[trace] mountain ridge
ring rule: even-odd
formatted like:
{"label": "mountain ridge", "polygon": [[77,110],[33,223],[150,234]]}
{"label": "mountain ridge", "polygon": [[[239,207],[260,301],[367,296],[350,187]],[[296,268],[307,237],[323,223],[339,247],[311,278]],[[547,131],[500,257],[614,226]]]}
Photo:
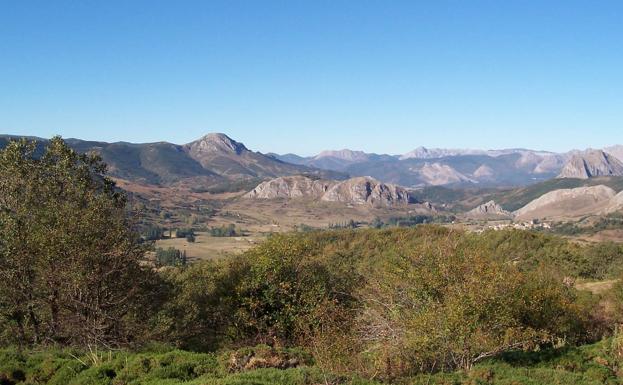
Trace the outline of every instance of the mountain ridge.
{"label": "mountain ridge", "polygon": [[[207,187],[248,180],[267,179],[285,175],[311,175],[317,177],[344,179],[348,175],[330,170],[323,170],[303,165],[291,164],[261,153],[251,151],[243,144],[234,140],[222,133],[209,133],[194,141],[182,145],[165,142],[141,143],[88,141],[72,138],[65,140],[73,149],[81,153],[93,152],[99,154],[107,165],[111,176],[135,182],[159,185],[188,185],[192,187]],[[23,137],[14,135],[0,135],[0,148],[6,146],[8,142]],[[48,140],[36,137],[29,137],[37,142],[37,151],[41,153]]]}
{"label": "mountain ridge", "polygon": [[623,163],[614,156],[602,150],[590,149],[585,151],[574,153],[566,163],[557,178],[575,178],[586,179],[601,176],[623,176]]}
{"label": "mountain ridge", "polygon": [[[329,179],[344,179],[348,177],[370,176],[384,183],[400,185],[412,188],[439,185],[455,187],[465,186],[496,187],[525,186],[555,178],[571,160],[581,156],[582,151],[574,150],[563,153],[518,148],[495,150],[427,148],[419,147],[409,153],[401,155],[379,154],[347,149],[323,151],[316,155],[304,157],[291,153],[283,155],[272,153],[264,154],[251,150],[241,142],[237,141],[222,133],[209,133],[184,145],[165,142],[141,143],[90,141],[71,138],[66,141],[79,152],[98,152],[109,166],[112,176],[142,183],[167,185],[178,184],[208,186],[242,181],[257,182],[282,176],[297,175],[308,175]],[[617,156],[623,156],[623,145],[614,145],[604,149],[604,154],[616,165],[619,161]],[[0,136],[0,147],[10,139],[21,136]],[[609,175],[620,175],[617,166],[615,172],[605,173]],[[46,139],[30,137],[44,144]]]}

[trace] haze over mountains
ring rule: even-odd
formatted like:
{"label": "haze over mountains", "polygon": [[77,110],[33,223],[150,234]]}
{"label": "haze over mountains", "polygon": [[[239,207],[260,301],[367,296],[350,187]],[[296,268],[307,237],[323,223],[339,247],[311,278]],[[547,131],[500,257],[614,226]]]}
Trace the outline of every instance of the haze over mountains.
{"label": "haze over mountains", "polygon": [[[195,141],[182,145],[165,142],[137,144],[124,142],[113,143],[67,139],[68,143],[79,152],[98,152],[109,166],[110,172],[115,177],[142,183],[169,185],[183,184],[188,186],[205,187],[229,183],[254,182],[287,176],[299,175],[330,180],[343,180],[349,177],[371,177],[382,183],[410,187],[435,186],[439,185],[518,186],[531,184],[557,177],[566,178],[585,178],[608,175],[623,175],[623,146],[614,146],[601,150],[574,151],[558,153],[525,149],[484,150],[472,149],[444,149],[419,147],[405,154],[398,155],[378,154],[350,150],[324,151],[315,156],[303,157],[293,154],[264,154],[250,150],[244,144],[219,133],[211,133]],[[4,146],[12,136],[0,136],[0,147]],[[42,147],[46,140],[36,138]]]}
{"label": "haze over mountains", "polygon": [[[483,186],[502,186],[525,185],[557,177],[583,178],[608,175],[623,175],[623,169],[617,156],[623,158],[623,146],[612,146],[603,151],[590,149],[585,151],[574,150],[564,153],[557,153],[524,149],[483,150],[467,149],[429,149],[421,147],[402,155],[373,154],[345,149],[337,151],[324,151],[315,156],[302,157],[293,154],[279,155],[270,155],[284,161],[317,168],[334,170],[357,176],[368,175],[387,183],[393,183],[410,187],[416,187],[432,185],[448,185],[477,184]],[[589,168],[588,174],[581,170]]]}
{"label": "haze over mountains", "polygon": [[593,149],[573,154],[563,168],[558,178],[572,178],[587,179],[592,177],[605,176],[618,176],[623,175],[623,163],[613,155],[600,150],[591,150]]}

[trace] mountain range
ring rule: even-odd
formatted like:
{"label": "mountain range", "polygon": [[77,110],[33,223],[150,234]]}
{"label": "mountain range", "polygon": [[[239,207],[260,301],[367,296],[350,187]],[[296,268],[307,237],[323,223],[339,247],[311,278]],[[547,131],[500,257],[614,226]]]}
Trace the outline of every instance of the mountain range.
{"label": "mountain range", "polygon": [[[250,150],[242,143],[220,133],[211,133],[187,144],[175,144],[166,142],[142,143],[88,141],[77,139],[66,139],[67,143],[79,152],[97,152],[108,165],[111,176],[140,183],[164,185],[182,185],[198,188],[228,185],[234,190],[244,185],[247,191],[262,181],[285,176],[302,175],[315,179],[344,180],[350,177],[371,177],[383,183],[404,186],[410,188],[428,186],[475,186],[484,187],[507,186],[523,186],[558,177],[586,178],[605,175],[623,175],[623,146],[619,145],[600,150],[572,151],[561,153],[523,149],[484,150],[464,149],[444,149],[419,147],[403,155],[376,154],[346,149],[333,151],[324,151],[314,156],[305,157],[294,154],[279,155],[274,153],[264,154]],[[3,135],[0,139],[0,148],[17,136]],[[39,152],[46,143],[46,139],[30,138],[38,141]]]}
{"label": "mountain range", "polygon": [[[65,140],[75,150],[82,153],[93,152],[99,154],[108,166],[110,174],[115,177],[139,183],[166,185],[185,184],[191,186],[207,187],[227,183],[246,181],[257,183],[265,179],[288,175],[306,175],[334,179],[346,179],[343,173],[284,162],[273,157],[249,150],[245,145],[219,133],[210,133],[195,141],[182,145],[162,142],[138,144],[123,142],[112,143],[74,139]],[[27,139],[37,140],[37,151],[41,152],[47,141],[46,139],[31,137]],[[0,137],[0,148],[4,147],[9,140],[19,138],[15,136],[5,135]]]}
{"label": "mountain range", "polygon": [[[418,147],[414,150],[402,155],[373,154],[345,149],[336,151],[324,151],[315,156],[303,157],[294,154],[270,155],[283,161],[307,166],[344,172],[352,176],[370,176],[385,182],[411,187],[476,184],[480,186],[521,186],[558,177],[585,178],[594,176],[613,175],[623,175],[623,167],[618,166],[623,158],[623,146],[614,146],[601,150],[572,151],[560,153],[522,149],[485,150],[463,149],[446,149]],[[588,173],[582,170],[589,168]]]}

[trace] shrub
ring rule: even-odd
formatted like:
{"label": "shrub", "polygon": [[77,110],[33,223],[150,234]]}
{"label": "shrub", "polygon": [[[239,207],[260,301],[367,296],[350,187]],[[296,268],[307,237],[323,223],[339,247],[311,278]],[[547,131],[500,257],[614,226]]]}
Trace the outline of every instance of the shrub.
{"label": "shrub", "polygon": [[223,225],[220,227],[212,227],[209,232],[210,232],[211,236],[216,237],[234,237],[239,235],[239,233],[236,229],[234,224],[230,224],[228,225]]}

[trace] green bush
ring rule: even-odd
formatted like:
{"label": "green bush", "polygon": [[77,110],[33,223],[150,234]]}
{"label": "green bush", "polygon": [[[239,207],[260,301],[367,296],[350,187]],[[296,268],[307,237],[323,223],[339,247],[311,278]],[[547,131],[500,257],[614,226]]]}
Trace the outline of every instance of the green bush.
{"label": "green bush", "polygon": [[[562,340],[572,343],[591,341],[603,334],[590,314],[597,298],[567,287],[553,267],[529,264],[534,243],[525,249],[528,264],[512,263],[518,245],[489,247],[491,233],[482,234],[480,241],[474,235],[438,227],[424,226],[411,229],[340,231],[276,235],[244,255],[224,261],[209,261],[196,264],[184,270],[169,270],[165,275],[173,290],[171,300],[152,322],[162,338],[183,347],[205,350],[237,344],[273,343],[301,346],[310,350],[320,366],[339,372],[381,373],[388,378],[420,372],[469,368],[479,361],[515,348],[532,349]],[[503,258],[497,252],[507,247],[510,256]]]}
{"label": "green bush", "polygon": [[237,231],[235,226],[234,224],[231,224],[227,225],[223,225],[220,227],[214,227],[210,228],[209,232],[211,236],[216,237],[233,237],[241,235],[239,230]]}

